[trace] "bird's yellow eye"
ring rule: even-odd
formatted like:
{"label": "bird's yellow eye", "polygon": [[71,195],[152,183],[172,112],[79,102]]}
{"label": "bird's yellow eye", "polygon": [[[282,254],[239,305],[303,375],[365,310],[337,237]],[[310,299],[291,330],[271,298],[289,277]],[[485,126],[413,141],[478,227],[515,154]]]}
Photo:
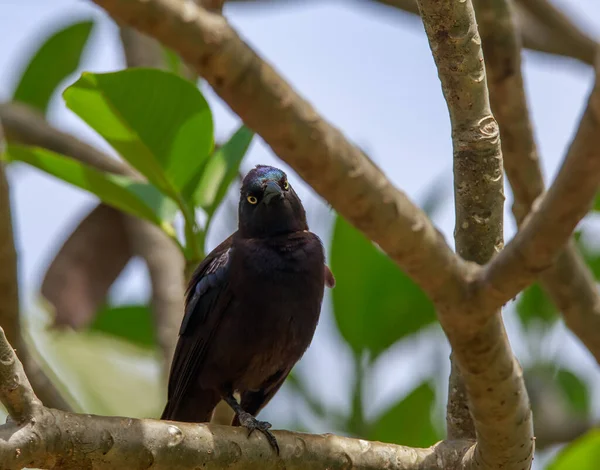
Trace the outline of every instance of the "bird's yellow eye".
{"label": "bird's yellow eye", "polygon": [[247,199],[250,204],[256,204],[258,202],[256,197],[254,196],[248,196]]}
{"label": "bird's yellow eye", "polygon": [[289,190],[289,183],[287,180],[285,181],[283,186],[284,190]]}

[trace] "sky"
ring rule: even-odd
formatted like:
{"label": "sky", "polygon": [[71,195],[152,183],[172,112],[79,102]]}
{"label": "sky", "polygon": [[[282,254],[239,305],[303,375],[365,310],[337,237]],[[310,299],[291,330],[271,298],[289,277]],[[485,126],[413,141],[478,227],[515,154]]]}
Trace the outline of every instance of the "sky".
{"label": "sky", "polygon": [[[341,129],[349,139],[362,147],[400,189],[416,201],[421,201],[432,183],[439,181],[446,195],[445,205],[436,222],[453,247],[452,156],[449,119],[433,59],[419,19],[363,1],[297,1],[278,7],[227,4],[225,14],[241,36],[281,73],[329,121]],[[25,168],[10,173],[22,295],[26,305],[35,296],[46,266],[63,240],[95,201],[91,196],[31,169]],[[21,62],[49,30],[78,19],[94,18],[98,23],[79,71],[62,84],[67,87],[83,70],[100,72],[121,69],[123,64],[116,27],[100,8],[87,1],[63,0],[4,0],[0,6],[0,27],[4,38],[0,64],[0,100],[10,98]],[[526,52],[523,59],[525,84],[546,182],[552,180],[576,127],[593,80],[591,68],[573,61]],[[348,397],[339,397],[334,388],[321,385],[331,378],[331,368],[339,372],[334,378],[340,386],[349,382],[348,352],[336,336],[331,316],[326,310],[314,343],[303,360],[303,366],[312,371],[312,383],[331,405],[347,406]],[[430,362],[432,353],[414,345],[404,345],[392,350],[380,361],[373,378],[375,401],[383,403],[411,389],[416,379],[415,363],[406,359],[406,352],[415,346],[416,356]],[[286,170],[307,208],[311,228],[328,241],[332,216],[319,197],[288,167],[275,157],[263,142],[256,139],[245,162],[245,170],[258,163],[274,164]],[[56,126],[110,152],[110,147],[64,106],[58,93],[51,106],[50,120]],[[112,295],[121,302],[143,299],[147,296],[147,278],[140,262],[130,264]],[[582,27],[596,38],[600,32],[600,3],[594,0],[563,0],[555,2],[567,9]],[[594,362],[568,333],[549,346],[549,354],[557,355],[588,374]],[[240,122],[209,89],[204,90],[215,116],[217,138],[226,138]],[[234,229],[235,220],[224,214],[207,240],[210,250]],[[512,195],[507,187],[505,239],[509,240],[515,229],[510,210]],[[507,327],[517,354],[521,353],[513,318],[507,314]],[[229,194],[228,211],[235,203],[235,194]],[[388,372],[394,366],[393,378]]]}

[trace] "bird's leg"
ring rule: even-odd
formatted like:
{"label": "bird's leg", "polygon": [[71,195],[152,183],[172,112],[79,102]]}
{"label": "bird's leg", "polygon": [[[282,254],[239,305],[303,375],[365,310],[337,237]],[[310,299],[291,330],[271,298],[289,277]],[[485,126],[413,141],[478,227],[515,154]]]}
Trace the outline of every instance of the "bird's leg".
{"label": "bird's leg", "polygon": [[241,406],[235,398],[232,393],[228,393],[223,396],[223,398],[234,411],[238,417],[240,425],[248,429],[248,437],[256,430],[257,430],[263,433],[271,445],[275,450],[278,455],[279,453],[279,447],[275,437],[269,430],[272,425],[265,421],[259,421],[251,414],[243,410]]}

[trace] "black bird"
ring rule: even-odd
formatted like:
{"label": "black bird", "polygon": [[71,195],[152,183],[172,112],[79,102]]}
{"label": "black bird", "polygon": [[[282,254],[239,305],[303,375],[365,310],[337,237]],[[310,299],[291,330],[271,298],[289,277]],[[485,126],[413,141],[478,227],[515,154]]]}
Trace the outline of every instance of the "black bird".
{"label": "black bird", "polygon": [[[236,414],[233,424],[247,427],[250,435],[255,429],[263,432],[278,453],[277,442],[269,430],[271,424],[254,418],[279,389],[292,368],[305,352],[312,340],[319,318],[325,285],[332,288],[335,281],[325,262],[323,246],[316,234],[309,232],[304,207],[283,171],[269,166],[259,165],[247,174],[242,183],[239,210],[238,230],[212,251],[200,264],[193,275],[187,290],[185,312],[169,377],[168,398],[162,419],[189,422],[209,422],[219,400],[224,399]],[[240,393],[240,403],[234,398],[234,392]]]}

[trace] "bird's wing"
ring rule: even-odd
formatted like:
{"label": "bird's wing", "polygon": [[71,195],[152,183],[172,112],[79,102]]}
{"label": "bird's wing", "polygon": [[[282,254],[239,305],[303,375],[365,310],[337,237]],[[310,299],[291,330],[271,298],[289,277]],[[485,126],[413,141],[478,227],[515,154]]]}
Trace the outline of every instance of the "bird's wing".
{"label": "bird's wing", "polygon": [[232,298],[229,290],[228,275],[229,265],[232,248],[232,235],[209,254],[196,269],[189,284],[186,296],[185,311],[171,368],[168,389],[169,401],[164,413],[168,414],[168,409],[175,410],[188,388],[200,372],[206,351],[225,311]]}

